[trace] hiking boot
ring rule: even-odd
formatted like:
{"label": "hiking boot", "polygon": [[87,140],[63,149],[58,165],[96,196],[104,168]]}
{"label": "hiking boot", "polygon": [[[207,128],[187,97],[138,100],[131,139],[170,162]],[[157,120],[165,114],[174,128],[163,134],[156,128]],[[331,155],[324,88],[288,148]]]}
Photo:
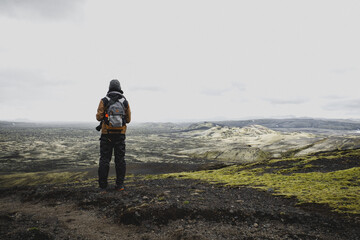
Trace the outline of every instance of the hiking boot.
{"label": "hiking boot", "polygon": [[124,185],[116,185],[115,188],[116,191],[124,191]]}
{"label": "hiking boot", "polygon": [[106,194],[107,193],[107,189],[105,188],[100,188],[99,191],[100,194]]}

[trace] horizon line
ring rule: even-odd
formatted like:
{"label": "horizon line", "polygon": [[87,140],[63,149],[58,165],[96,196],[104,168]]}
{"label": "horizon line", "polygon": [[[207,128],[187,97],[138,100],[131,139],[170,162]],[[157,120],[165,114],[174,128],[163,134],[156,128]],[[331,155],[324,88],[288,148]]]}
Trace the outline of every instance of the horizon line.
{"label": "horizon line", "polygon": [[[303,117],[287,116],[289,117],[283,116],[283,117],[280,116],[276,117],[256,117],[250,118],[228,119],[188,119],[180,120],[158,121],[133,121],[129,124],[134,124],[157,123],[185,123],[208,122],[212,122],[235,121],[245,121],[258,120],[273,119],[273,120],[280,119],[278,120],[287,119],[301,119],[306,120],[304,119],[315,120],[339,120],[356,121],[360,121],[360,118],[337,118],[315,117]],[[22,123],[45,124],[97,124],[100,122],[94,121],[71,121],[63,120],[55,121],[51,120],[47,121],[42,121],[23,119],[8,120],[4,119],[0,119],[0,122],[15,123]]]}

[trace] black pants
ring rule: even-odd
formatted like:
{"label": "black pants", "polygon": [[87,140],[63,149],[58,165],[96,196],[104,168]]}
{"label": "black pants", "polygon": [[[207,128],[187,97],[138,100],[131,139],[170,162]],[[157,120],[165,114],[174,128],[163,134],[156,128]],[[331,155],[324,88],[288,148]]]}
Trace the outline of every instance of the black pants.
{"label": "black pants", "polygon": [[100,156],[98,173],[99,179],[99,188],[106,188],[108,184],[108,176],[110,163],[112,156],[114,150],[115,159],[116,181],[117,186],[123,185],[125,177],[126,170],[125,153],[125,134],[102,134],[100,140]]}

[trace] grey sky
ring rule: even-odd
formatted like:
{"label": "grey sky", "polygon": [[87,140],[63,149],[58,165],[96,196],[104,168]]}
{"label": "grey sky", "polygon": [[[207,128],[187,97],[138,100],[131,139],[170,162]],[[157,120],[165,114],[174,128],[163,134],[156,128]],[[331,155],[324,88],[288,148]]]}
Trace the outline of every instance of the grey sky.
{"label": "grey sky", "polygon": [[27,19],[35,20],[36,19],[42,20],[59,19],[70,17],[73,15],[78,15],[81,6],[84,1],[82,0],[31,0],[32,1],[24,0],[0,0],[0,12],[1,14],[12,18]]}
{"label": "grey sky", "polygon": [[118,78],[131,105],[134,121],[165,121],[231,119],[292,116],[301,117],[360,118],[360,112],[357,108],[360,98],[358,93],[360,76],[360,1],[354,1],[201,1],[152,1],[88,0],[74,1],[54,0],[50,1],[0,0],[0,27],[2,31],[0,42],[0,119],[8,120],[22,118],[33,120],[66,121],[94,121],[97,105],[106,92],[111,79]]}

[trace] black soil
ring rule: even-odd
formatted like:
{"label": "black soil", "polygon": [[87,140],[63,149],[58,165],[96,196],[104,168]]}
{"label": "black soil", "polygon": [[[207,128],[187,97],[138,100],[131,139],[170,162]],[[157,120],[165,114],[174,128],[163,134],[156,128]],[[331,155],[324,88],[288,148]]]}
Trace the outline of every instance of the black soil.
{"label": "black soil", "polygon": [[269,192],[258,191],[250,188],[238,187],[234,188],[208,184],[192,180],[179,180],[170,178],[153,180],[145,180],[139,177],[128,178],[125,191],[118,192],[110,188],[106,193],[97,190],[95,180],[88,182],[59,185],[49,185],[33,187],[22,187],[0,190],[0,239],[360,239],[360,226],[359,216],[338,214],[333,212],[326,206],[313,204],[297,205],[296,199],[287,199],[273,195]]}

